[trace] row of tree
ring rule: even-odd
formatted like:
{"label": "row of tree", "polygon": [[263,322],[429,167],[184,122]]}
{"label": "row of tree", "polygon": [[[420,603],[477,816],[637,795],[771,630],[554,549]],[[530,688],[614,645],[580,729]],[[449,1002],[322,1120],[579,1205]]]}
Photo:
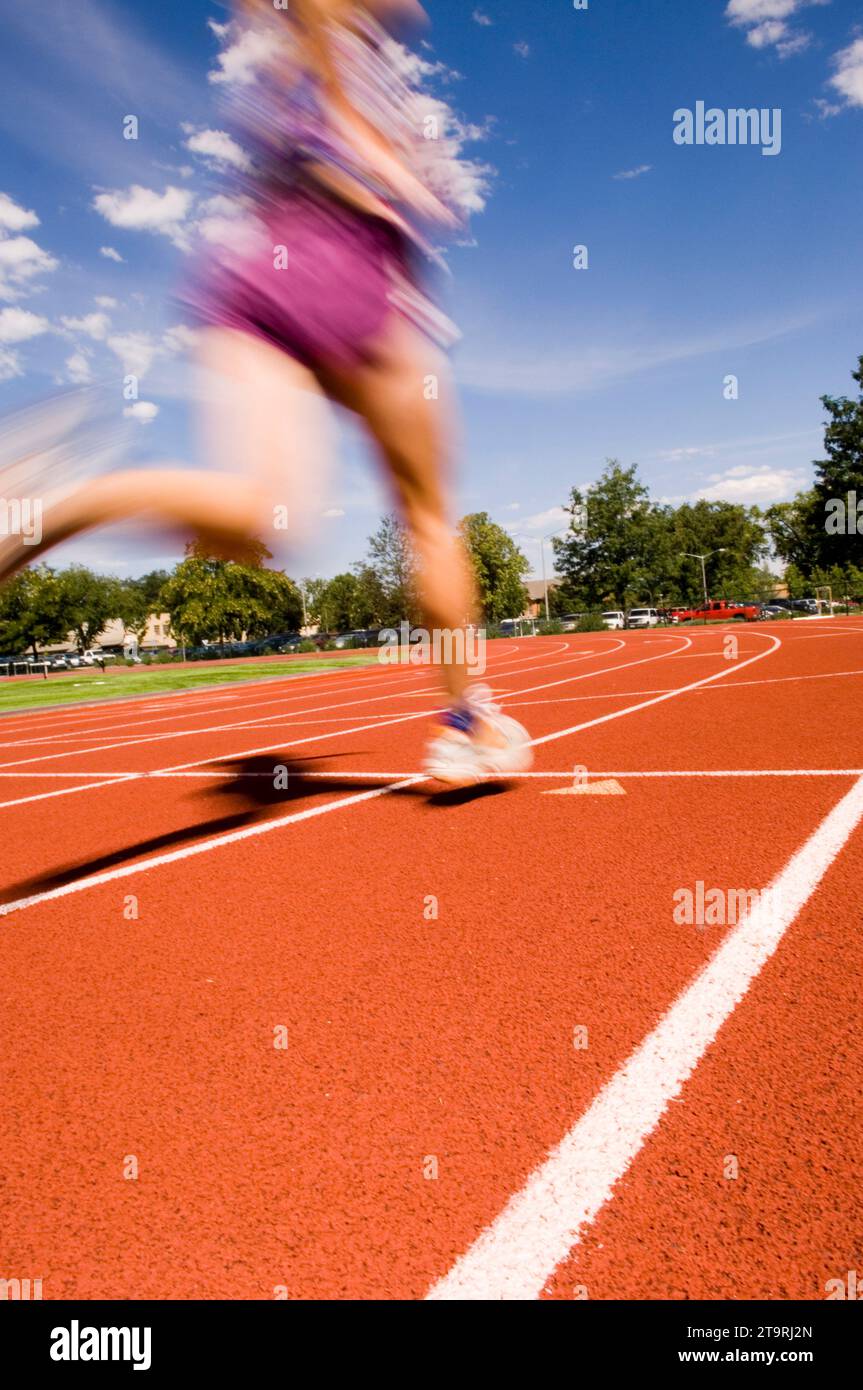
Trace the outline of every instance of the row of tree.
{"label": "row of tree", "polygon": [[206,640],[225,642],[241,636],[258,637],[280,630],[296,630],[302,622],[303,604],[298,586],[283,573],[266,567],[270,554],[260,542],[251,542],[243,564],[213,556],[200,544],[189,545],[184,559],[172,572],[157,570],[129,581],[99,574],[79,564],[58,571],[44,564],[25,570],[0,591],[0,652],[30,651],[37,657],[40,649],[72,638],[80,650],[88,649],[111,622],[119,619],[128,631],[140,639],[146,631],[150,614],[170,613],[173,636],[191,646]]}
{"label": "row of tree", "polygon": [[688,601],[700,592],[701,564],[689,556],[710,554],[709,584],[714,596],[765,598],[774,593],[777,559],[785,563],[784,577],[792,596],[804,596],[819,585],[830,585],[838,597],[863,595],[863,355],[852,375],[859,388],[857,398],[821,396],[828,420],[825,430],[825,458],[814,462],[815,484],[790,502],[777,504],[765,510],[728,503],[702,501],[675,507],[652,502],[634,467],[626,468],[611,460],[598,484],[588,490],[573,489],[566,509],[574,520],[570,534],[554,542],[557,569],[565,581],[556,601],[577,608],[665,601],[671,604]]}
{"label": "row of tree", "polygon": [[[863,597],[863,355],[852,375],[860,391],[857,399],[821,397],[827,416],[824,459],[815,462],[815,485],[792,500],[766,509],[707,499],[674,507],[653,501],[636,468],[610,459],[599,481],[587,490],[573,488],[564,510],[572,518],[568,532],[554,541],[555,567],[561,581],[549,594],[551,613],[691,602],[701,596],[701,564],[692,556],[709,555],[709,587],[713,596],[766,599],[775,592],[779,559],[792,597],[808,595],[818,585],[831,585],[835,597]],[[216,557],[196,542],[172,572],[156,571],[126,582],[75,566],[59,571],[43,564],[25,571],[0,592],[0,651],[32,650],[65,640],[71,632],[80,648],[87,649],[112,619],[121,619],[131,633],[143,634],[150,613],[169,612],[174,636],[188,645],[299,630],[306,623],[331,632],[420,622],[416,561],[409,537],[395,516],[387,516],[369,539],[366,557],[333,578],[296,581],[266,564],[273,556],[260,541],[252,540],[242,562]],[[483,512],[464,516],[458,527],[474,571],[484,621],[493,624],[524,612],[527,596],[524,582],[531,565],[510,534]]]}

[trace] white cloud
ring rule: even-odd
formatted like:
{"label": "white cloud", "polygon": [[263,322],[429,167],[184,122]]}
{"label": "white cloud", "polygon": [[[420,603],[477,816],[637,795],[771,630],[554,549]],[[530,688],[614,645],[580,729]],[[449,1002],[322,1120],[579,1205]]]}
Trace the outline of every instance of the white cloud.
{"label": "white cloud", "polygon": [[259,72],[273,54],[275,45],[272,35],[260,28],[241,30],[234,24],[220,25],[210,22],[210,28],[221,42],[227,44],[217,56],[218,67],[208,74],[208,80],[215,84],[247,85],[254,82]]}
{"label": "white cloud", "polygon": [[597,344],[586,342],[580,349],[536,342],[532,348],[524,342],[508,349],[501,333],[484,344],[473,338],[464,356],[456,364],[457,378],[462,386],[482,393],[515,397],[527,396],[537,399],[567,394],[583,394],[605,389],[617,381],[699,357],[768,342],[809,325],[811,319],[805,316],[777,321],[744,324],[710,336],[662,341],[645,339],[622,347],[617,343]]}
{"label": "white cloud", "polygon": [[158,352],[157,346],[148,333],[132,333],[111,336],[108,340],[108,347],[120,360],[126,373],[142,378],[149,370]]}
{"label": "white cloud", "polygon": [[9,380],[23,374],[23,370],[17,353],[6,349],[0,349],[0,381]]}
{"label": "white cloud", "polygon": [[124,258],[112,247],[108,246],[100,247],[100,255],[117,263],[125,263]]}
{"label": "white cloud", "polygon": [[757,25],[747,33],[747,41],[752,47],[757,48],[767,47],[778,42],[787,32],[787,27],[784,22],[775,20],[767,20]]}
{"label": "white cloud", "polygon": [[330,508],[322,512],[323,518],[339,518],[345,516],[345,510],[338,508]]}
{"label": "white cloud", "polygon": [[23,293],[34,288],[30,282],[36,278],[57,268],[59,262],[27,236],[15,236],[0,240],[0,299],[13,300],[21,297]]}
{"label": "white cloud", "polygon": [[808,48],[812,37],[809,33],[791,27],[787,21],[806,8],[830,3],[830,0],[729,0],[724,14],[731,25],[746,29],[746,42],[757,50],[774,48],[781,59],[790,57]]}
{"label": "white cloud", "polygon": [[638,178],[647,173],[652,171],[653,167],[651,164],[644,164],[628,170],[621,171],[611,176],[616,180],[630,180]]}
{"label": "white cloud", "polygon": [[711,456],[716,452],[712,448],[696,447],[680,447],[673,449],[658,452],[656,456],[659,461],[674,463],[684,462],[696,457]]}
{"label": "white cloud", "polygon": [[258,226],[250,215],[248,203],[241,198],[219,194],[203,202],[198,209],[200,215],[194,226],[195,233],[211,244],[226,247],[238,253],[251,251],[259,232]]}
{"label": "white cloud", "polygon": [[61,317],[61,323],[64,328],[74,333],[81,333],[97,341],[102,341],[106,339],[110,326],[110,320],[107,314],[103,313],[92,313],[81,318]]}
{"label": "white cloud", "polygon": [[0,300],[16,300],[35,287],[30,282],[41,275],[56,269],[59,262],[28,236],[8,234],[21,232],[39,225],[39,217],[31,210],[25,209],[14,201],[8,194],[0,193]]}
{"label": "white cloud", "polygon": [[809,47],[812,41],[812,35],[806,32],[801,32],[796,34],[791,34],[788,38],[780,40],[777,44],[777,50],[779,57],[783,59],[793,56]]}
{"label": "white cloud", "polygon": [[863,107],[863,36],[852,42],[850,46],[836,54],[833,60],[838,70],[830,80],[830,84],[844,99],[849,106]]}
{"label": "white cloud", "polygon": [[768,504],[789,498],[808,485],[806,474],[787,468],[769,468],[755,469],[744,465],[731,468],[724,473],[711,475],[707,486],[693,493],[694,500],[710,500],[749,504]]}
{"label": "white cloud", "polygon": [[474,22],[481,26],[486,27],[492,26],[494,22],[490,16],[476,8],[472,15]]}
{"label": "white cloud", "polygon": [[110,296],[96,296],[94,301],[100,308],[112,310],[118,308],[118,301],[114,298]]}
{"label": "white cloud", "polygon": [[535,539],[539,540],[542,536],[547,536],[569,526],[571,519],[570,514],[561,507],[557,506],[545,511],[521,518],[516,522],[508,523],[505,529],[510,530],[516,529],[536,533]]}
{"label": "white cloud", "polygon": [[521,503],[517,502],[511,502],[503,507],[503,511],[511,511],[513,512],[521,510]]}
{"label": "white cloud", "polygon": [[200,333],[185,324],[177,324],[165,331],[162,341],[164,352],[173,355],[195,348],[200,339]]}
{"label": "white cloud", "polygon": [[530,45],[524,41],[518,41],[513,47],[516,54],[525,59],[529,57],[531,52]]}
{"label": "white cloud", "polygon": [[77,352],[68,357],[65,363],[69,380],[75,384],[88,384],[92,379],[92,373],[89,358],[82,352]]}
{"label": "white cloud", "polygon": [[39,225],[39,219],[35,213],[16,204],[9,195],[0,192],[0,236],[7,231],[19,231]]}
{"label": "white cloud", "polygon": [[113,226],[125,229],[142,230],[169,237],[178,245],[186,245],[186,239],[183,226],[193,203],[192,192],[170,185],[161,194],[137,184],[124,191],[120,190],[97,194],[92,206]]}
{"label": "white cloud", "polygon": [[124,417],[132,419],[144,425],[150,424],[155,419],[159,412],[159,408],[155,403],[146,401],[139,401],[123,410]]}
{"label": "white cloud", "polygon": [[28,310],[10,307],[0,311],[0,343],[14,343],[26,341],[50,330],[50,324],[47,319]]}
{"label": "white cloud", "polygon": [[419,140],[416,155],[417,173],[422,180],[445,204],[459,210],[465,218],[484,210],[491,188],[491,182],[496,171],[492,165],[467,158],[464,154],[464,145],[486,139],[490,126],[464,123],[444,100],[419,92],[412,92],[409,104],[412,118],[418,129],[423,128],[425,121],[436,121],[438,138]]}
{"label": "white cloud", "polygon": [[220,169],[230,167],[245,170],[251,166],[248,156],[238,143],[225,131],[210,129],[197,130],[186,124],[183,129],[190,136],[184,143],[187,149],[200,156],[210,165]]}

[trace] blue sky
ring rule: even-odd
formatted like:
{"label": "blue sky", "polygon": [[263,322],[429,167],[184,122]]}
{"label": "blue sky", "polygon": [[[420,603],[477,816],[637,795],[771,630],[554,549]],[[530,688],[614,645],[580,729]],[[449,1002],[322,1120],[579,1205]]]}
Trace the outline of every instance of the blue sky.
{"label": "blue sky", "polygon": [[[487,511],[522,537],[554,532],[569,488],[595,480],[607,455],[637,463],[656,496],[677,500],[702,496],[769,504],[808,484],[821,443],[820,394],[851,391],[850,371],[862,349],[859,227],[863,226],[863,9],[857,0],[593,0],[577,11],[571,0],[428,0],[432,24],[420,53],[438,72],[429,80],[458,116],[465,156],[483,166],[487,206],[472,219],[470,238],[450,249],[445,303],[465,335],[453,354],[465,423],[459,507]],[[197,461],[185,395],[184,315],[171,298],[208,217],[218,216],[220,103],[226,84],[211,80],[232,40],[211,30],[231,18],[227,6],[204,0],[85,0],[36,6],[0,0],[4,39],[0,62],[0,412],[24,404],[71,381],[137,369],[148,406],[131,425],[135,458]],[[289,572],[331,574],[360,556],[387,500],[352,428],[344,428],[341,472],[315,544],[285,559]],[[753,145],[677,145],[674,112],[702,101],[707,107],[781,110],[781,152],[772,158]],[[125,528],[81,539],[57,554],[125,575],[174,560],[178,547],[157,533]],[[140,120],[138,141],[123,140],[122,121],[130,113]],[[725,400],[722,382],[731,373],[739,379],[739,399]],[[575,245],[587,245],[590,269],[573,269]]]}

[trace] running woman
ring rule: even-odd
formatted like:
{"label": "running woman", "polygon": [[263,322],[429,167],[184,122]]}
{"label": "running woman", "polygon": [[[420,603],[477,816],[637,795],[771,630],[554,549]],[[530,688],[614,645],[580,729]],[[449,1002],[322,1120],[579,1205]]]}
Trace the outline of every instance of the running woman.
{"label": "running woman", "polygon": [[[182,297],[202,328],[200,358],[219,387],[203,416],[207,457],[219,471],[168,468],[114,471],[90,479],[47,507],[38,545],[13,536],[0,544],[0,578],[7,577],[50,547],[84,530],[138,515],[156,516],[188,527],[229,553],[239,553],[247,537],[272,524],[274,504],[286,508],[293,527],[308,523],[308,474],[319,467],[324,445],[320,406],[331,401],[358,415],[379,456],[416,554],[425,625],[456,634],[474,617],[476,602],[469,564],[452,528],[451,463],[454,414],[444,351],[458,334],[422,289],[420,265],[433,252],[423,231],[458,229],[461,219],[447,200],[444,163],[453,158],[442,143],[422,138],[416,90],[403,75],[405,51],[391,36],[401,23],[426,19],[418,0],[291,0],[286,10],[267,0],[237,0],[240,20],[254,27],[264,59],[254,81],[240,88],[237,104],[245,167],[233,200],[222,199],[226,231],[221,245],[208,248]],[[525,730],[493,704],[488,687],[470,684],[465,642],[449,642],[441,674],[449,703],[426,753],[426,773],[453,788],[528,769],[533,759]]]}

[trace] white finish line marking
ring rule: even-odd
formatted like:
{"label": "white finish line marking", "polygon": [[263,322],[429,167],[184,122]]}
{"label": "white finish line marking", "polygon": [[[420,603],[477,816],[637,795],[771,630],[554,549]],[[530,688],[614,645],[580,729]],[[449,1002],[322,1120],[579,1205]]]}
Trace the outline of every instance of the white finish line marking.
{"label": "white finish line marking", "polygon": [[863,780],[859,778],[772,882],[772,893],[741,919],[691,985],[679,996],[658,1025],[603,1088],[580,1119],[495,1220],[427,1295],[430,1300],[533,1300],[539,1298],[547,1282],[612,1195],[613,1190],[690,1076],[793,922],[863,817]]}

